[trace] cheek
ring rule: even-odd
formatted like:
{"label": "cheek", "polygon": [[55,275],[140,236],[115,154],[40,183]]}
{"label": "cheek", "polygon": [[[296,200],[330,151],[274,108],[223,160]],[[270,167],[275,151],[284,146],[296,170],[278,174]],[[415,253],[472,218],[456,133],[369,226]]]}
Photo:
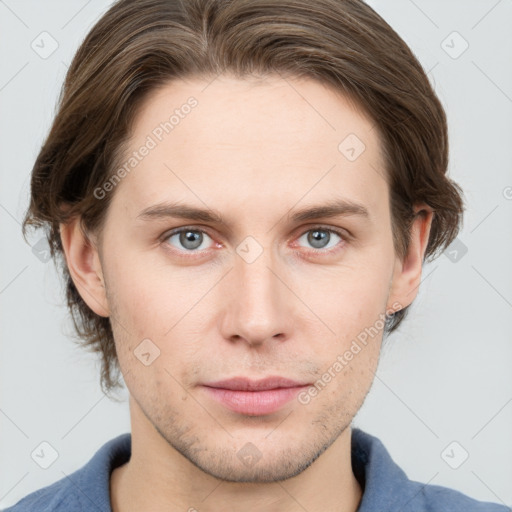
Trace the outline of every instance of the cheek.
{"label": "cheek", "polygon": [[[168,268],[159,268],[141,257],[137,260],[111,262],[107,282],[111,291],[109,295],[114,307],[112,323],[117,352],[121,366],[126,370],[131,370],[134,379],[143,376],[144,386],[151,381],[158,387],[162,381],[167,387],[172,379],[168,372],[175,374],[182,364],[187,364],[194,361],[194,354],[197,349],[197,340],[205,339],[196,333],[200,328],[202,318],[198,320],[192,308],[204,292],[191,286],[189,280],[180,279]],[[152,361],[148,366],[144,365],[144,359]]]}
{"label": "cheek", "polygon": [[385,312],[390,283],[391,263],[368,261],[361,261],[356,265],[342,270],[333,274],[327,279],[319,279],[318,283],[323,282],[323,286],[313,293],[309,292],[308,296],[311,308],[316,307],[317,312],[339,336],[353,336],[363,329],[372,327],[380,317],[380,314]]}
{"label": "cheek", "polygon": [[317,306],[322,308],[318,314],[335,334],[335,342],[332,344],[333,334],[328,332],[322,355],[318,354],[322,362],[323,379],[336,382],[329,388],[337,394],[331,399],[356,403],[364,396],[373,379],[378,362],[383,332],[385,325],[385,316],[389,285],[387,277],[391,272],[387,266],[387,262],[374,259],[338,274],[324,286],[324,292],[315,299]]}
{"label": "cheek", "polygon": [[165,278],[165,269],[157,270],[154,264],[141,256],[129,258],[113,258],[109,265],[108,283],[112,293],[112,299],[115,303],[115,314],[133,339],[151,338],[153,336],[160,336],[173,326],[181,309],[180,304],[183,300],[183,290],[179,284],[171,284],[169,279]]}

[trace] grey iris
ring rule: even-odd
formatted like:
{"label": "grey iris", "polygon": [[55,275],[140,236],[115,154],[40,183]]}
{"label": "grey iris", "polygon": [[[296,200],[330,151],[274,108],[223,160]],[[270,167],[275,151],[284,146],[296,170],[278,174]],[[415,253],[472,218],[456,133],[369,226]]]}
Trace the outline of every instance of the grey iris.
{"label": "grey iris", "polygon": [[192,250],[197,249],[202,243],[203,235],[202,233],[195,231],[184,231],[180,233],[179,239],[183,247]]}
{"label": "grey iris", "polygon": [[330,237],[330,233],[325,230],[311,230],[308,235],[308,242],[315,248],[321,248],[325,247],[324,241],[325,243],[326,239],[328,244]]}

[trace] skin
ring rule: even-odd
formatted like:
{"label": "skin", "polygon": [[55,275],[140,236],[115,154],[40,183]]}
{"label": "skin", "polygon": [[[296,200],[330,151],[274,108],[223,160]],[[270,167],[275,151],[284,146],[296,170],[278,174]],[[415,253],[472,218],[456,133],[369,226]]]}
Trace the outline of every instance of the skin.
{"label": "skin", "polygon": [[[113,510],[224,511],[355,511],[362,497],[361,487],[353,475],[350,456],[351,423],[370,389],[378,363],[382,339],[382,330],[306,405],[294,399],[275,413],[256,417],[232,412],[211,398],[200,384],[239,375],[256,379],[275,374],[312,384],[317,381],[365,328],[375,325],[380,315],[398,304],[403,308],[412,302],[417,293],[433,212],[424,205],[415,205],[427,211],[413,222],[409,252],[402,261],[393,249],[390,210],[379,137],[372,121],[339,94],[312,80],[271,76],[257,82],[223,75],[212,82],[197,78],[172,82],[152,93],[136,117],[126,155],[140,147],[153,130],[192,95],[199,103],[116,187],[101,235],[84,236],[77,219],[60,227],[66,260],[80,294],[95,313],[111,318],[120,365],[130,396],[132,451],[130,462],[113,471],[110,486]],[[162,201],[177,201],[220,212],[226,225],[177,218],[139,219],[140,211]],[[365,205],[370,216],[349,215],[295,222],[289,216],[298,210],[342,197]],[[337,149],[341,141],[353,132],[367,147],[355,161],[350,161]],[[193,250],[169,230],[181,227],[204,230],[201,246]],[[147,367],[133,353],[143,339],[150,339],[161,352]],[[261,246],[262,253],[250,264],[235,251],[249,235]],[[254,465],[244,465],[236,453],[251,442],[262,456]],[[342,236],[324,230],[324,245],[315,246],[308,235],[318,227],[342,230]]]}

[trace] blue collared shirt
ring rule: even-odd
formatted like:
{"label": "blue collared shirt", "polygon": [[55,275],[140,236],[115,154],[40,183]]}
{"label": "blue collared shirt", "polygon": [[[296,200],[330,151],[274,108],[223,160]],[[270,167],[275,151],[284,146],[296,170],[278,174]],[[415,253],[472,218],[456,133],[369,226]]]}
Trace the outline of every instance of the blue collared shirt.
{"label": "blue collared shirt", "polygon": [[[379,439],[357,428],[352,428],[352,465],[353,471],[363,490],[363,496],[357,512],[511,512],[512,509],[506,506],[475,500],[455,490],[440,486],[420,483],[409,479],[401,468],[395,463],[382,443]],[[125,433],[105,443],[83,467],[66,477],[25,497],[3,512],[87,512],[93,510],[99,512],[112,512],[110,501],[110,475],[113,470],[129,460],[131,452],[131,433]]]}

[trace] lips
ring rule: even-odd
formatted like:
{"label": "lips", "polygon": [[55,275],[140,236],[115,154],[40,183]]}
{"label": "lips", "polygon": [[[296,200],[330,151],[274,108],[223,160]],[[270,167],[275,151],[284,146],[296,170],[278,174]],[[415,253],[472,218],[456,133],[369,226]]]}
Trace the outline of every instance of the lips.
{"label": "lips", "polygon": [[236,377],[224,380],[203,384],[204,386],[238,391],[262,391],[280,388],[292,388],[306,385],[308,383],[303,383],[293,380],[278,376],[273,376],[258,380],[251,380],[245,377]]}
{"label": "lips", "polygon": [[243,415],[256,416],[270,414],[276,412],[289,402],[304,388],[311,384],[301,382],[278,376],[272,376],[259,380],[251,380],[245,377],[237,377],[203,384],[202,386],[208,396],[232,411]]}

